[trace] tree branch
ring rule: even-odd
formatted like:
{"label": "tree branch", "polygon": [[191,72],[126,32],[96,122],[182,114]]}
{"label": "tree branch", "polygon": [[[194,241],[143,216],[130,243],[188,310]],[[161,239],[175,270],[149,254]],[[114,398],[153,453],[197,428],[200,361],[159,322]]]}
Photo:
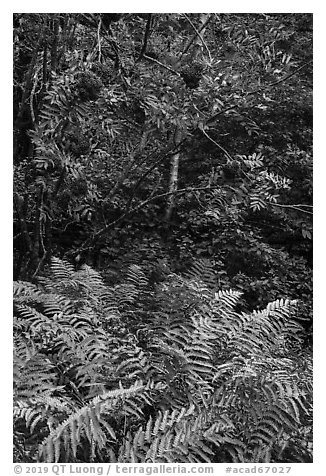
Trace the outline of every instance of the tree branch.
{"label": "tree branch", "polygon": [[35,279],[42,267],[48,255],[48,253],[49,252],[45,251],[41,259],[38,264],[36,269],[31,278],[32,280]]}
{"label": "tree branch", "polygon": [[234,109],[239,108],[239,105],[232,105],[221,111],[215,114],[206,121],[206,123],[207,125],[215,121],[216,118],[221,115],[229,111],[230,110]]}
{"label": "tree branch", "polygon": [[126,211],[116,219],[106,225],[95,233],[80,246],[75,252],[78,253],[85,251],[90,248],[93,242],[107,231],[120,222],[128,216],[138,211],[148,204],[154,201],[168,196],[174,194],[181,194],[189,192],[202,191],[207,191],[215,189],[220,187],[213,187],[207,186],[205,187],[197,187],[199,188],[190,187],[181,189],[171,192],[166,192],[158,195],[152,196],[145,200],[135,207],[131,209]]}
{"label": "tree branch", "polygon": [[23,203],[23,199],[15,190],[14,193],[14,205],[17,213],[20,229],[23,237],[25,241],[26,251],[24,252],[30,253],[32,249],[32,241],[30,236],[28,230],[25,217],[24,215],[22,201]]}
{"label": "tree branch", "polygon": [[58,47],[59,27],[59,21],[57,17],[54,17],[53,22],[53,36],[51,50],[50,54],[51,58],[50,67],[51,71],[56,71],[58,62],[58,50],[57,52]]}
{"label": "tree branch", "polygon": [[173,191],[174,192],[165,192],[161,194],[148,198],[132,209],[128,211],[122,215],[113,222],[108,224],[104,229],[98,231],[95,235],[99,235],[103,233],[108,228],[114,225],[123,219],[127,216],[134,213],[142,208],[149,203],[158,199],[163,198],[175,194],[181,194],[189,192],[200,191],[206,191],[211,190],[215,188],[220,188],[218,187],[213,187],[207,186],[205,187],[199,187],[195,188],[193,187],[189,187]]}
{"label": "tree branch", "polygon": [[101,39],[100,34],[102,23],[102,19],[100,15],[97,31],[97,35],[98,47],[98,61],[100,64],[101,60]]}
{"label": "tree branch", "polygon": [[[110,192],[107,198],[111,198],[121,185],[125,179],[131,172],[134,166],[140,167],[140,166],[150,159],[157,157],[155,151],[148,156],[141,160],[142,155],[140,155],[140,160],[139,160],[136,152],[131,163],[124,170],[120,176],[117,180]],[[174,147],[172,148],[167,148],[159,153],[157,158],[152,166],[147,170],[143,176],[141,176],[134,188],[132,194],[148,174],[166,158],[178,152],[179,148]],[[140,152],[142,144],[140,140],[139,148]],[[151,129],[145,132],[149,133],[153,131]]]}
{"label": "tree branch", "polygon": [[204,23],[197,31],[196,29],[196,33],[193,37],[189,42],[183,51],[180,58],[179,62],[180,62],[182,58],[186,53],[192,44],[195,40],[198,35],[204,29],[211,19],[212,17],[210,14],[208,18]]}
{"label": "tree branch", "polygon": [[174,70],[168,66],[155,59],[150,57],[145,54],[143,54],[143,58],[144,58],[154,63],[155,63],[161,67],[169,71],[173,74],[180,77],[181,76],[180,73]]}
{"label": "tree branch", "polygon": [[193,41],[195,40],[196,36],[198,36],[206,50],[208,54],[210,61],[212,61],[211,53],[210,52],[201,34],[200,33],[201,30],[203,30],[210,20],[211,16],[209,15],[208,19],[204,22],[199,31],[186,13],[185,13],[183,14],[192,27],[196,33],[196,35]]}
{"label": "tree branch", "polygon": [[[167,152],[162,156],[160,154],[160,156],[150,167],[138,180],[135,185],[131,193],[131,196],[127,203],[126,207],[126,211],[128,211],[130,207],[135,196],[136,191],[147,176],[159,165],[166,159],[180,152],[180,146],[184,143],[185,139],[183,141],[179,143],[177,148],[172,149]],[[112,194],[109,195],[112,196]]]}
{"label": "tree branch", "polygon": [[144,37],[143,44],[141,50],[137,59],[136,62],[140,61],[146,51],[147,45],[151,30],[150,31],[152,20],[152,15],[150,12],[148,15]]}
{"label": "tree branch", "polygon": [[44,36],[44,26],[43,24],[40,32],[37,43],[34,49],[33,54],[26,76],[25,84],[23,92],[21,101],[19,106],[19,110],[16,118],[15,125],[17,127],[23,116],[25,109],[28,95],[32,87],[33,83],[33,75],[35,66],[37,61],[38,53],[42,44]]}
{"label": "tree branch", "polygon": [[[312,60],[309,60],[290,74],[284,77],[277,81],[270,83],[246,94],[251,95],[256,94],[269,88],[279,84],[285,81],[296,74],[301,70],[311,63],[312,63]],[[232,105],[221,111],[220,111],[207,120],[206,123],[207,125],[215,121],[215,120],[218,116],[223,114],[230,110],[235,109],[241,107],[238,105]]]}
{"label": "tree branch", "polygon": [[222,150],[229,160],[233,160],[229,153],[219,144],[213,139],[209,136],[203,128],[200,128],[201,132],[213,143],[220,149]]}
{"label": "tree branch", "polygon": [[282,78],[274,82],[268,84],[248,93],[248,95],[256,94],[257,93],[261,91],[263,91],[269,88],[284,82],[296,74],[307,66],[313,62],[313,60],[310,60],[308,61],[296,69],[296,70]]}
{"label": "tree branch", "polygon": [[300,211],[307,214],[312,215],[313,215],[313,212],[306,210],[305,210],[301,208],[297,205],[277,204],[279,203],[269,203],[273,206],[274,206],[282,208],[288,208],[292,209],[296,211]]}

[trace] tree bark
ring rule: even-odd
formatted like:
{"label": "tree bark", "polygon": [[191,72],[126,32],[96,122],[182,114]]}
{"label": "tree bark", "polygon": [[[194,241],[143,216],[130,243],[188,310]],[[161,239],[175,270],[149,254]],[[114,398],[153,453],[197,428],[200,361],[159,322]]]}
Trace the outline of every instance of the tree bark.
{"label": "tree bark", "polygon": [[167,204],[165,216],[165,220],[168,224],[170,222],[175,205],[175,192],[177,191],[178,187],[179,166],[180,156],[179,152],[172,157],[171,162],[170,174],[169,187],[168,191],[170,194],[167,200]]}
{"label": "tree bark", "polygon": [[[176,204],[175,192],[178,190],[179,170],[180,157],[180,153],[176,153],[171,159],[170,176],[169,181],[168,196],[166,208],[165,217],[166,226],[168,226],[173,214]],[[203,38],[205,33],[206,27],[209,21],[210,14],[200,14],[199,19],[199,27],[196,31],[197,37],[194,43],[194,48],[192,56],[192,60],[194,61],[198,60],[199,55],[203,53]],[[183,139],[184,133],[178,125],[175,134],[175,141],[176,147]]]}

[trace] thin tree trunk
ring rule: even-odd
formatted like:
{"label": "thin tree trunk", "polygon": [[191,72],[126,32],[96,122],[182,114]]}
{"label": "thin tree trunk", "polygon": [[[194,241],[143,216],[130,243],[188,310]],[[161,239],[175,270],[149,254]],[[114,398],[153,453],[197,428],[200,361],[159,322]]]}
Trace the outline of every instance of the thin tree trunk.
{"label": "thin tree trunk", "polygon": [[168,224],[170,222],[175,205],[175,192],[177,191],[178,187],[179,166],[180,156],[179,152],[172,157],[171,162],[169,188],[168,190],[170,194],[168,197],[166,211],[165,216],[165,220]]}
{"label": "thin tree trunk", "polygon": [[56,71],[57,67],[58,44],[59,28],[59,21],[56,15],[55,15],[53,19],[53,35],[51,51],[51,71]]}
{"label": "thin tree trunk", "polygon": [[[19,150],[18,143],[22,136],[28,137],[25,130],[26,126],[28,128],[32,125],[29,119],[23,119],[26,108],[28,104],[28,97],[32,89],[33,85],[33,77],[40,47],[41,47],[44,35],[44,27],[42,26],[38,39],[37,43],[34,49],[33,54],[26,76],[23,93],[14,125],[14,129],[17,130],[17,135],[14,133],[13,156],[15,162],[18,158]],[[25,124],[23,129],[22,122],[26,123]],[[30,139],[28,139],[28,143],[31,143]],[[30,155],[28,149],[28,156]]]}
{"label": "thin tree trunk", "polygon": [[26,195],[24,199],[16,192],[14,192],[14,201],[15,209],[17,214],[19,229],[21,236],[18,246],[19,250],[18,255],[18,259],[15,264],[14,271],[14,279],[18,280],[26,277],[25,272],[27,264],[30,259],[33,246],[26,222],[26,216],[27,204],[28,196]]}
{"label": "thin tree trunk", "polygon": [[[172,157],[171,162],[170,172],[169,187],[168,191],[170,195],[168,197],[166,208],[165,217],[166,225],[168,226],[172,216],[176,203],[175,193],[178,189],[179,172],[180,154],[179,152]],[[199,19],[199,30],[201,33],[196,35],[197,37],[194,43],[194,50],[192,56],[192,60],[197,60],[199,56],[203,51],[203,39],[205,32],[210,16],[210,14],[200,14]],[[183,132],[178,126],[175,135],[175,144],[178,145],[183,139]]]}
{"label": "thin tree trunk", "polygon": [[[178,189],[179,169],[180,155],[180,151],[172,156],[170,163],[170,172],[168,192],[171,195],[168,195],[167,203],[166,207],[165,216],[166,225],[168,226],[172,216],[176,201],[175,197],[175,193]],[[176,146],[182,141],[183,135],[181,129],[177,126],[175,133],[174,141]]]}
{"label": "thin tree trunk", "polygon": [[34,225],[33,244],[31,252],[31,271],[35,271],[39,264],[40,255],[40,251],[41,233],[42,233],[41,226],[41,212],[43,205],[43,189],[42,185],[40,185],[37,192],[36,201],[36,213]]}

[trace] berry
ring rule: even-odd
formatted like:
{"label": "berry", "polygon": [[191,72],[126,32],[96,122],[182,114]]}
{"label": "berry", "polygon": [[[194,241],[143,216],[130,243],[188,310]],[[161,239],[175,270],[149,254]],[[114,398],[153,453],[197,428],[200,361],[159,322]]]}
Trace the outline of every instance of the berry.
{"label": "berry", "polygon": [[103,85],[101,80],[92,72],[88,71],[88,72],[79,73],[77,77],[77,81],[75,86],[77,94],[82,101],[92,101],[97,100],[99,96]]}
{"label": "berry", "polygon": [[187,87],[191,89],[196,89],[199,85],[199,83],[202,77],[203,68],[201,64],[195,62],[195,63],[183,67],[181,71],[181,76],[185,82]]}

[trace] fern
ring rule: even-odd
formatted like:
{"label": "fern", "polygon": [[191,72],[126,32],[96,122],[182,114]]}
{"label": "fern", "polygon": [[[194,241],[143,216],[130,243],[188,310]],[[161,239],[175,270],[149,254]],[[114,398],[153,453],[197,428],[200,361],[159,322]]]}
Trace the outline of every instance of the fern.
{"label": "fern", "polygon": [[[96,452],[102,449],[107,445],[112,445],[116,439],[116,434],[112,426],[109,424],[110,416],[117,413],[121,416],[128,415],[134,415],[137,408],[134,404],[133,399],[139,394],[138,399],[147,401],[149,394],[156,387],[150,384],[144,385],[138,382],[126,390],[122,388],[105,393],[94,398],[86,405],[71,415],[51,432],[47,438],[42,442],[39,451],[41,461],[52,462],[54,455],[56,462],[65,458],[69,462],[71,453],[76,459],[78,448],[84,439],[88,442],[91,453],[90,458],[94,460]],[[139,408],[135,415],[139,417]]]}
{"label": "fern", "polygon": [[26,447],[26,457],[31,461],[57,462],[62,461],[179,462],[262,462],[285,461],[290,451],[299,462],[311,459],[312,400],[311,356],[302,350],[302,329],[292,316],[297,301],[279,300],[271,303],[264,309],[249,313],[237,312],[237,308],[241,293],[231,290],[216,290],[213,264],[201,260],[183,277],[171,273],[153,290],[141,266],[130,266],[117,284],[111,287],[105,285],[99,274],[86,265],[77,270],[67,262],[53,259],[51,272],[36,285],[19,282],[14,285],[14,327],[15,337],[14,374],[15,396],[14,410],[16,455],[21,461],[22,448]]}
{"label": "fern", "polygon": [[216,276],[212,263],[206,259],[201,259],[196,261],[191,269],[187,272],[185,276],[190,279],[194,279],[196,282],[201,281],[206,284],[210,286],[211,288],[215,288],[217,283]]}

